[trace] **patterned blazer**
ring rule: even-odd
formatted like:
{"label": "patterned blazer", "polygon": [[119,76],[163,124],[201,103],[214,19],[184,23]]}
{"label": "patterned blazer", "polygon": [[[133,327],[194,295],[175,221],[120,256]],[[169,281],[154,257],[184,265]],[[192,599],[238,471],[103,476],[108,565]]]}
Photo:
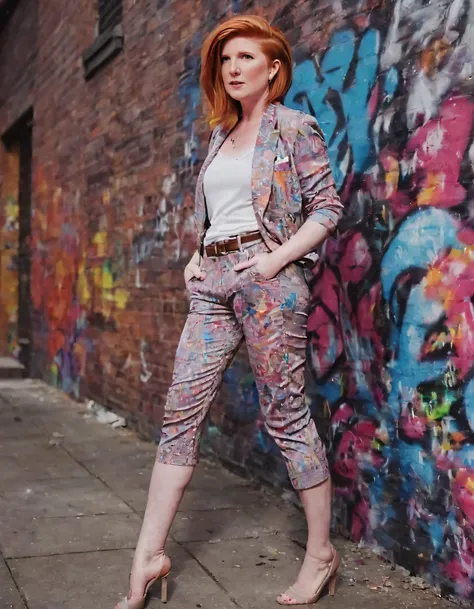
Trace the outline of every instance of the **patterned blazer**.
{"label": "patterned blazer", "polygon": [[[252,198],[259,229],[266,244],[273,251],[292,236],[306,219],[320,223],[331,231],[335,229],[343,210],[334,182],[330,168],[323,135],[314,117],[286,107],[279,103],[272,103],[267,108],[262,118],[252,163]],[[200,246],[204,238],[207,220],[205,200],[203,189],[203,178],[206,170],[218,152],[229,131],[221,126],[217,126],[211,136],[208,155],[203,164],[197,182],[195,200],[195,226]],[[316,252],[310,252],[304,259],[314,262],[317,258]]]}

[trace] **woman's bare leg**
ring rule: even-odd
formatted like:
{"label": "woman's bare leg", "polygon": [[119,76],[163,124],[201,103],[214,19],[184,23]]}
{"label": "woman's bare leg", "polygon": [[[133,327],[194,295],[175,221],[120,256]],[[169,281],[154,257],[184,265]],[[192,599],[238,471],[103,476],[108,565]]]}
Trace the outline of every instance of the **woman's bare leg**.
{"label": "woman's bare leg", "polygon": [[160,558],[163,553],[167,537],[186,488],[191,480],[194,470],[194,466],[179,466],[166,464],[155,461],[149,489],[146,509],[133,561],[130,584],[133,599],[143,596],[145,585],[156,573],[156,567],[160,565]]}
{"label": "woman's bare leg", "polygon": [[315,558],[319,558],[324,561],[332,559],[332,548],[330,540],[331,508],[331,483],[329,478],[322,483],[309,489],[301,490],[299,494],[304,507],[308,528],[307,553]]}
{"label": "woman's bare leg", "polygon": [[[327,573],[328,565],[333,557],[333,551],[330,539],[331,501],[331,483],[329,479],[324,482],[311,488],[299,491],[300,497],[304,507],[308,528],[308,537],[305,557],[296,581],[294,587],[302,597],[311,598],[319,587]],[[287,601],[291,599],[291,594],[285,594],[281,596]]]}

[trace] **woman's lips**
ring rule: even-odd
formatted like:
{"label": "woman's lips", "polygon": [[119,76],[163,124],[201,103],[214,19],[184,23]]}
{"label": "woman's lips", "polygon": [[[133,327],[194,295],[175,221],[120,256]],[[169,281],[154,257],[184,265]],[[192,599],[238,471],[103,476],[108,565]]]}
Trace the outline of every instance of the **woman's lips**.
{"label": "woman's lips", "polygon": [[243,85],[245,83],[241,82],[231,82],[230,84],[232,87],[236,87],[237,88]]}

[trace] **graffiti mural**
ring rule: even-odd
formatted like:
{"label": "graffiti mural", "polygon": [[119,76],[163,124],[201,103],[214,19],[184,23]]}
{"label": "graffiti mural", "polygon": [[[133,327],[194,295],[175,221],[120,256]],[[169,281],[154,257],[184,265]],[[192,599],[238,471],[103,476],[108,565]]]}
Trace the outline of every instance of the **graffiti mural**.
{"label": "graffiti mural", "polygon": [[[195,249],[193,226],[193,202],[190,188],[183,189],[183,180],[178,174],[164,175],[158,195],[129,195],[127,181],[117,178],[97,195],[96,205],[99,210],[92,220],[87,214],[79,191],[73,192],[57,186],[51,176],[40,165],[35,174],[36,206],[32,229],[32,295],[35,330],[36,371],[60,388],[76,397],[81,395],[81,384],[87,376],[87,366],[95,366],[104,383],[114,383],[117,376],[127,375],[137,387],[149,381],[152,375],[146,360],[147,345],[156,342],[157,328],[145,318],[132,315],[149,284],[150,262],[154,261],[153,276],[169,267],[182,266]],[[157,260],[157,254],[166,249],[168,256]]]}
{"label": "graffiti mural", "polygon": [[309,322],[310,401],[317,418],[328,409],[337,516],[354,540],[366,539],[390,549],[398,561],[426,574],[443,590],[474,599],[474,225],[471,214],[473,166],[473,87],[474,49],[471,35],[474,17],[471,5],[465,2],[438,2],[436,6],[423,2],[398,0],[387,17],[388,29],[380,26],[380,16],[358,20],[330,33],[326,49],[299,62],[285,103],[315,115],[324,131],[337,186],[348,211],[338,238],[329,239],[313,277],[313,307]]}

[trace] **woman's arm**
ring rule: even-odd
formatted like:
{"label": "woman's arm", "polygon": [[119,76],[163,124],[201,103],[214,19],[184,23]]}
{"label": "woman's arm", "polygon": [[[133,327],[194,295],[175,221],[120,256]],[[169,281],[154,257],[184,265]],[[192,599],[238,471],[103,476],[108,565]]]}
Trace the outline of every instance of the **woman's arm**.
{"label": "woman's arm", "polygon": [[288,264],[303,257],[310,252],[321,245],[336,227],[343,211],[343,206],[337,193],[330,166],[323,134],[317,122],[313,117],[305,116],[298,132],[294,147],[293,156],[299,181],[302,198],[302,214],[305,221],[296,234],[274,251],[271,255],[277,264],[282,268]]}
{"label": "woman's arm", "polygon": [[268,255],[276,265],[278,271],[285,266],[296,260],[300,259],[313,250],[322,244],[329,235],[331,231],[321,223],[308,219],[290,239]]}
{"label": "woman's arm", "polygon": [[301,258],[320,245],[330,235],[330,230],[321,223],[308,219],[291,238],[275,250],[270,253],[257,254],[253,257],[234,266],[234,270],[239,271],[258,264],[258,270],[260,274],[269,279],[277,275],[280,270],[292,262]]}
{"label": "woman's arm", "polygon": [[299,129],[294,148],[294,159],[302,196],[302,214],[305,221],[298,231],[286,242],[269,254],[260,254],[250,260],[235,266],[235,270],[241,270],[255,264],[259,265],[258,271],[268,278],[275,276],[283,267],[296,260],[300,259],[323,243],[330,233],[335,229],[343,211],[343,206],[338,196],[330,168],[326,145],[321,131],[315,119],[306,116]]}
{"label": "woman's arm", "polygon": [[324,226],[331,232],[336,228],[343,211],[343,206],[337,193],[329,162],[326,146],[323,135],[315,119],[306,115],[298,131],[294,147],[294,159],[299,181],[302,198],[302,214],[305,221],[316,222]]}

